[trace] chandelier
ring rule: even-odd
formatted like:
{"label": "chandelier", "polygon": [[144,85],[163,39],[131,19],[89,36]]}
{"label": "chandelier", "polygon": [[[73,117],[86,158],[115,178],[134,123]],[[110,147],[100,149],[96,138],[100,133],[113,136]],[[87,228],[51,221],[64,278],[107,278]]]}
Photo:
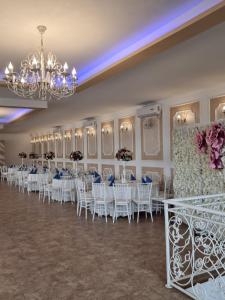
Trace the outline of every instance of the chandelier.
{"label": "chandelier", "polygon": [[45,100],[59,99],[73,95],[75,93],[77,85],[77,74],[74,67],[70,73],[67,62],[65,62],[63,66],[57,59],[55,55],[49,52],[47,56],[45,54],[43,40],[43,36],[47,28],[46,26],[40,25],[37,28],[41,36],[41,45],[40,50],[30,55],[24,60],[21,62],[21,66],[19,72],[15,72],[11,61],[5,70],[5,79],[8,89],[10,90],[20,97]]}

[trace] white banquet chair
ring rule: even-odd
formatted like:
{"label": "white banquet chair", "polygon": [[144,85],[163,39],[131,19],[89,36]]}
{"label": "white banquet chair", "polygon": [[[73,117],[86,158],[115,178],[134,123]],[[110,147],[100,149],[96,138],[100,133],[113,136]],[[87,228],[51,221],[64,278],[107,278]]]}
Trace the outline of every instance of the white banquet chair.
{"label": "white banquet chair", "polygon": [[105,218],[107,224],[108,207],[108,204],[112,203],[113,201],[112,199],[111,202],[109,197],[107,200],[107,196],[106,187],[105,183],[93,183],[92,186],[92,192],[94,199],[93,219],[94,222],[96,211],[98,214],[99,215],[103,216],[104,214]]}
{"label": "white banquet chair", "polygon": [[83,180],[78,180],[77,183],[77,189],[78,199],[79,205],[78,203],[79,211],[79,216],[81,216],[82,208],[86,209],[85,210],[85,217],[87,220],[87,210],[90,209],[91,209],[93,202],[93,197],[91,192],[87,192],[86,189],[85,182],[81,181]]}
{"label": "white banquet chair", "polygon": [[159,192],[159,194],[157,195],[153,195],[152,199],[154,208],[155,208],[157,214],[158,210],[161,214],[162,209],[163,211],[164,205],[163,200],[169,199],[173,197],[172,193],[171,192],[171,178],[166,176],[164,176],[164,184],[163,191]]}
{"label": "white banquet chair", "polygon": [[45,196],[46,198],[47,192],[45,195],[46,188],[48,185],[48,178],[49,180],[48,174],[38,174],[38,186],[39,196],[39,200],[43,199],[43,203],[45,200]]}
{"label": "white banquet chair", "polygon": [[62,192],[62,180],[58,179],[54,179],[52,180],[51,191],[51,200],[55,200],[61,202],[61,204],[63,203]]}
{"label": "white banquet chair", "polygon": [[39,174],[28,174],[27,183],[27,190],[28,194],[33,191],[35,191],[35,193],[38,189],[38,177],[37,175]]}
{"label": "white banquet chair", "polygon": [[153,222],[152,207],[152,201],[151,197],[152,187],[152,183],[138,183],[137,186],[137,199],[133,199],[134,202],[137,206],[137,224],[139,221],[139,215],[140,211],[144,211],[146,215],[146,219],[147,217],[147,213],[150,213],[152,223]]}
{"label": "white banquet chair", "polygon": [[71,201],[72,204],[75,200],[74,191],[74,181],[70,179],[66,180],[62,180],[61,186],[62,192],[62,201]]}
{"label": "white banquet chair", "polygon": [[128,221],[130,224],[132,212],[131,206],[132,196],[131,186],[128,185],[130,184],[115,184],[113,187],[114,197],[115,203],[113,217],[113,223],[114,223],[120,215],[125,216],[125,214],[128,218]]}
{"label": "white banquet chair", "polygon": [[1,173],[0,171],[1,175],[1,181],[7,180],[8,169],[7,166],[2,166],[1,169]]}

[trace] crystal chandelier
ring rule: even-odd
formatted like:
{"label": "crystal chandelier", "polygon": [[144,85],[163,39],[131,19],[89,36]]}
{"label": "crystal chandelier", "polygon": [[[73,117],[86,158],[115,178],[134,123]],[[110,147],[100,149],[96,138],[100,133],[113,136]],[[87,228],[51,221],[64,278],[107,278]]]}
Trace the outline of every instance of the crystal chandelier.
{"label": "crystal chandelier", "polygon": [[73,95],[75,93],[77,85],[77,74],[75,68],[72,69],[71,74],[68,70],[69,68],[67,62],[63,65],[57,61],[56,56],[50,52],[45,56],[43,41],[43,35],[48,27],[40,25],[37,28],[41,36],[41,46],[40,50],[30,55],[24,60],[21,63],[20,72],[15,72],[11,61],[5,70],[5,80],[9,89],[10,90],[20,97],[45,100],[59,99]]}

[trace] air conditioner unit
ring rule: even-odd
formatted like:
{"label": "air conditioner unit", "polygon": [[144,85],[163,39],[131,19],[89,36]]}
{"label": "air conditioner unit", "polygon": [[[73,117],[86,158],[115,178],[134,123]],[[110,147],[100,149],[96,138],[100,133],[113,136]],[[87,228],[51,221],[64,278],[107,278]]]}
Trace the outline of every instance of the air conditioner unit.
{"label": "air conditioner unit", "polygon": [[86,122],[85,120],[84,127],[87,128],[95,128],[96,126],[96,121],[94,120],[87,120]]}
{"label": "air conditioner unit", "polygon": [[148,105],[144,106],[141,108],[137,110],[137,117],[142,118],[150,116],[160,115],[161,111],[161,105],[157,104],[153,104],[155,105]]}

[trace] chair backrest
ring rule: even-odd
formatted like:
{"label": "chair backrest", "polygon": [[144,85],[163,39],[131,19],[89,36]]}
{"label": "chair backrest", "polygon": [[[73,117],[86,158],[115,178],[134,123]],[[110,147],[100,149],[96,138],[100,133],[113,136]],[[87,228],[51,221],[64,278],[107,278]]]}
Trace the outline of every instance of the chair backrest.
{"label": "chair backrest", "polygon": [[138,183],[137,185],[138,197],[138,201],[149,201],[151,200],[152,184],[153,183]]}
{"label": "chair backrest", "polygon": [[[130,181],[131,177],[132,174],[134,177],[134,172],[130,169],[126,168],[125,171],[125,179],[128,181]],[[124,178],[123,177],[123,170],[120,174],[120,179]]]}
{"label": "chair backrest", "polygon": [[35,181],[38,182],[38,174],[28,174],[28,181],[33,182]]}
{"label": "chair backrest", "polygon": [[94,201],[105,201],[106,192],[105,189],[105,183],[92,183],[92,191],[94,199]]}
{"label": "chair backrest", "polygon": [[104,168],[102,174],[103,181],[104,180],[108,180],[108,179],[112,174],[113,176],[113,172],[111,168]]}
{"label": "chair backrest", "polygon": [[85,197],[85,182],[80,179],[77,179],[76,182],[76,189],[79,197],[81,198]]}
{"label": "chair backrest", "polygon": [[131,186],[128,184],[115,184],[113,187],[115,202],[127,202],[131,201]]}

